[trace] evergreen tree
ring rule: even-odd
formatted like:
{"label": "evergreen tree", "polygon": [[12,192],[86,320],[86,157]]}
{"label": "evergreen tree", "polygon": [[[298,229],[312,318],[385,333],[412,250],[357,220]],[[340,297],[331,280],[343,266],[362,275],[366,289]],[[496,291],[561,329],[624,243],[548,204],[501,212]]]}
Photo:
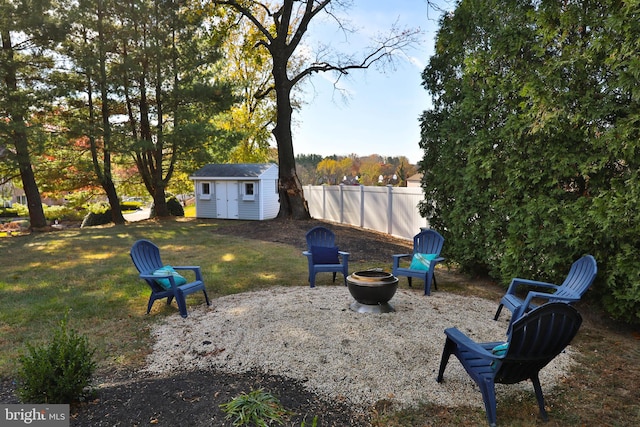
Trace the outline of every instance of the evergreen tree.
{"label": "evergreen tree", "polygon": [[6,159],[15,164],[21,178],[28,205],[31,228],[38,229],[47,225],[32,162],[33,155],[39,152],[39,136],[42,136],[42,129],[30,123],[33,113],[48,108],[49,94],[49,72],[53,66],[52,49],[64,36],[64,28],[56,18],[58,15],[53,4],[47,0],[25,1],[7,1],[0,3],[0,38],[1,42],[0,61],[0,137],[4,145],[13,147]]}
{"label": "evergreen tree", "polygon": [[424,112],[421,121],[424,157],[420,164],[426,197],[420,208],[433,227],[445,233],[447,256],[468,271],[488,273],[507,282],[513,277],[528,277],[557,282],[563,280],[571,263],[587,252],[596,256],[600,273],[595,287],[610,311],[617,316],[632,321],[640,320],[640,293],[635,285],[640,267],[640,251],[636,237],[640,224],[637,212],[629,207],[638,203],[638,123],[638,105],[633,75],[638,48],[640,5],[611,1],[562,2],[546,1],[462,0],[453,13],[442,16],[435,52],[423,74],[424,85],[432,95],[434,108]]}

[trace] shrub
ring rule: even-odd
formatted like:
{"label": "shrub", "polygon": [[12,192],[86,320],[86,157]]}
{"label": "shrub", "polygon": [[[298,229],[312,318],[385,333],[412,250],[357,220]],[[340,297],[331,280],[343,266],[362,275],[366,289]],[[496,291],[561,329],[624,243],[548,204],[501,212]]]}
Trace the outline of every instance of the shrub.
{"label": "shrub", "polygon": [[173,216],[184,216],[184,210],[181,203],[178,201],[176,197],[172,197],[167,200],[167,207],[169,211],[169,213]]}
{"label": "shrub", "polygon": [[142,206],[142,202],[136,201],[124,201],[126,202],[121,202],[120,204],[122,211],[134,211],[140,209]]}
{"label": "shrub", "polygon": [[16,208],[0,208],[0,217],[12,218],[18,216],[18,212]]}
{"label": "shrub", "polygon": [[[171,216],[184,216],[184,210],[181,203],[177,199],[174,195],[166,200],[167,206],[168,211]],[[156,217],[155,209],[155,205],[151,205],[151,212],[150,217]]]}
{"label": "shrub", "polygon": [[47,206],[44,208],[45,218],[50,221],[57,220],[77,221],[82,220],[84,215],[84,211],[69,206],[63,205],[56,205],[52,206]]}
{"label": "shrub", "polygon": [[233,426],[254,425],[260,427],[265,427],[274,423],[281,425],[283,424],[283,417],[288,413],[280,403],[277,398],[262,389],[253,390],[249,393],[243,393],[227,403],[220,405],[222,409],[227,415],[227,419],[233,419]]}
{"label": "shrub", "polygon": [[19,380],[18,395],[23,403],[40,403],[67,404],[84,399],[87,395],[87,390],[96,367],[93,357],[95,350],[89,346],[87,338],[79,335],[75,330],[67,328],[67,315],[55,331],[51,342],[46,346],[35,347],[28,344],[28,355],[24,355],[19,358],[20,366],[18,374]]}
{"label": "shrub", "polygon": [[110,206],[106,203],[96,203],[89,208],[89,212],[83,220],[81,227],[95,226],[100,225],[108,224],[112,222],[112,218]]}
{"label": "shrub", "polygon": [[11,208],[0,208],[0,217],[11,217],[9,218],[18,217],[29,217],[29,212],[27,206],[16,203],[15,202]]}

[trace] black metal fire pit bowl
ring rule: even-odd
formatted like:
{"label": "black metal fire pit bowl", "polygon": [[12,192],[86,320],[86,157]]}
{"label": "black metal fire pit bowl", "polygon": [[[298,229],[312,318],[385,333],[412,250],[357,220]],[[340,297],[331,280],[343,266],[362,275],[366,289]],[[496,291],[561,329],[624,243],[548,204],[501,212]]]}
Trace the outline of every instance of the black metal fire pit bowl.
{"label": "black metal fire pit bowl", "polygon": [[349,291],[355,300],[350,306],[351,310],[361,313],[385,313],[394,312],[395,310],[389,302],[395,294],[398,286],[398,278],[380,269],[374,269],[355,272],[347,277],[347,283]]}

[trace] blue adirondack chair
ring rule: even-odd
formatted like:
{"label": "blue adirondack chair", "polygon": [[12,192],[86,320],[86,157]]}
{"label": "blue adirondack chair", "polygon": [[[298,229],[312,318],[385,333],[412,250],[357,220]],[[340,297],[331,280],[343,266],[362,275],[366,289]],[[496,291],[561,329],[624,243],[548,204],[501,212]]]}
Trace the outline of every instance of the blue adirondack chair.
{"label": "blue adirondack chair", "polygon": [[[187,318],[187,309],[185,296],[199,291],[203,292],[207,305],[211,305],[208,297],[199,266],[166,266],[161,259],[159,248],[150,241],[142,239],[135,242],[131,249],[130,254],[132,260],[139,273],[139,277],[147,283],[151,289],[151,293],[148,304],[147,315],[151,309],[153,304],[157,299],[167,298],[167,306],[175,298],[182,318]],[[189,282],[176,271],[189,270],[195,272],[195,280]]]}
{"label": "blue adirondack chair", "polygon": [[[397,277],[400,276],[406,276],[410,287],[412,286],[412,277],[418,278],[424,280],[424,295],[430,295],[432,281],[437,291],[437,285],[434,273],[436,264],[446,259],[439,256],[443,246],[444,239],[437,231],[431,230],[424,230],[413,237],[413,252],[410,254],[396,254],[392,255],[393,261],[392,274]],[[413,262],[417,253],[419,257],[427,258],[428,264],[428,268]],[[415,268],[417,264],[420,268]]]}
{"label": "blue adirondack chair", "polygon": [[514,322],[507,342],[476,343],[456,328],[445,329],[446,339],[437,380],[438,384],[442,382],[445,369],[451,353],[457,357],[467,372],[479,387],[482,394],[488,421],[491,426],[495,426],[497,418],[496,407],[495,383],[514,384],[528,379],[532,381],[541,416],[547,422],[548,417],[545,407],[543,394],[539,378],[539,371],[554,359],[571,341],[577,333],[582,321],[580,314],[571,306],[565,303],[555,302],[537,307]]}
{"label": "blue adirondack chair", "polygon": [[[524,313],[536,307],[532,300],[536,298],[545,300],[551,302],[563,302],[570,303],[578,301],[591,285],[596,277],[597,271],[597,264],[595,259],[592,255],[587,255],[582,257],[573,263],[567,276],[563,283],[559,285],[525,279],[517,278],[512,279],[511,283],[506,293],[502,298],[493,320],[498,320],[503,307],[507,307],[512,313],[512,318],[511,323],[518,318]],[[529,291],[523,300],[515,294],[523,287],[535,288],[538,289]]]}
{"label": "blue adirondack chair", "polygon": [[335,282],[338,271],[343,274],[344,284],[347,285],[346,278],[348,275],[348,265],[349,253],[339,250],[335,243],[335,234],[327,228],[322,226],[316,226],[306,233],[307,250],[302,252],[308,259],[309,278],[310,288],[315,287],[315,277],[318,272],[333,272],[333,282]]}

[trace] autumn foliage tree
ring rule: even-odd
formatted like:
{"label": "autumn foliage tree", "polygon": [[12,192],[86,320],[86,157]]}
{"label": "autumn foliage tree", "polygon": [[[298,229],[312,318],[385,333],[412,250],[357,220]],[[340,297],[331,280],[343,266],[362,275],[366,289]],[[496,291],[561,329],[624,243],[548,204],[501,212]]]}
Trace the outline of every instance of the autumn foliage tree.
{"label": "autumn foliage tree", "polygon": [[296,171],[292,129],[292,91],[295,86],[313,74],[319,72],[334,72],[340,75],[356,69],[366,69],[377,63],[393,60],[395,54],[415,41],[414,37],[418,31],[401,31],[393,27],[387,35],[381,37],[374,48],[358,57],[350,55],[324,56],[317,56],[298,68],[292,69],[290,63],[293,56],[303,45],[303,39],[309,28],[310,23],[320,15],[333,19],[338,25],[342,25],[336,12],[348,6],[350,2],[338,0],[286,0],[271,2],[232,0],[212,0],[212,3],[224,6],[238,13],[258,30],[260,37],[256,44],[256,49],[266,49],[271,59],[271,86],[269,90],[275,92],[276,104],[276,122],[272,131],[278,147],[280,211],[278,216],[296,219],[306,219],[310,217],[308,207],[304,198],[302,187]]}

